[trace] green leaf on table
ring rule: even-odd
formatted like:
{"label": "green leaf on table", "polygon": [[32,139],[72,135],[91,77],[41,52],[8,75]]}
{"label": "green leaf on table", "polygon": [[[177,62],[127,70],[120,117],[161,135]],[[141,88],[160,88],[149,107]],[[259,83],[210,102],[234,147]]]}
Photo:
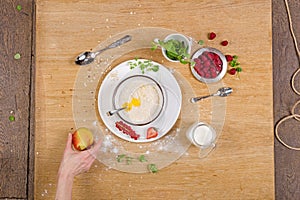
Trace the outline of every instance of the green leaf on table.
{"label": "green leaf on table", "polygon": [[126,156],[125,159],[126,159],[126,163],[127,165],[132,164],[132,162],[133,158],[128,156]]}
{"label": "green leaf on table", "polygon": [[9,121],[12,121],[10,122],[15,121],[15,117],[12,115],[10,116],[9,117]]}
{"label": "green leaf on table", "polygon": [[14,56],[14,59],[18,60],[18,59],[22,58],[21,57],[20,53],[16,53]]}
{"label": "green leaf on table", "polygon": [[199,40],[198,43],[199,45],[203,45],[204,43],[204,41],[203,40]]}
{"label": "green leaf on table", "polygon": [[155,164],[149,164],[148,166],[148,170],[152,173],[157,173],[158,171],[158,169]]}
{"label": "green leaf on table", "polygon": [[125,164],[129,164],[128,165],[132,163],[133,158],[128,156],[124,154],[119,154],[121,155],[118,155],[116,159],[117,159],[117,162],[121,162],[125,161],[127,163]]}
{"label": "green leaf on table", "polygon": [[120,162],[124,159],[126,155],[124,154],[120,154],[122,155],[118,155],[116,159],[117,159],[117,162]]}
{"label": "green leaf on table", "polygon": [[140,162],[147,162],[147,158],[146,160],[145,155],[140,155],[138,159]]}
{"label": "green leaf on table", "polygon": [[22,10],[22,6],[21,5],[17,5],[16,8],[19,12],[20,11]]}

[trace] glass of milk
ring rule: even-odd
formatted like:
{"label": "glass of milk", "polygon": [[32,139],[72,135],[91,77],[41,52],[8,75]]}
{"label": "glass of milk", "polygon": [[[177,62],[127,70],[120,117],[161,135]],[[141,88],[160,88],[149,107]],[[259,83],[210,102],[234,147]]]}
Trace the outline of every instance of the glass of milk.
{"label": "glass of milk", "polygon": [[215,148],[216,132],[211,126],[205,123],[201,122],[197,122],[192,125],[191,125],[186,134],[188,139],[190,140],[190,142],[200,149],[199,153],[199,157],[202,158],[206,157],[211,151]]}

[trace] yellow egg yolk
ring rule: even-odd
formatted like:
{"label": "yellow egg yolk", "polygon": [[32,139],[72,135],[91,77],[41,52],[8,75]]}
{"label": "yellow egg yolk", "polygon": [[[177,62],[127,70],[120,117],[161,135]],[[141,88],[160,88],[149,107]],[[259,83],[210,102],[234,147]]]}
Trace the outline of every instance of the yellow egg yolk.
{"label": "yellow egg yolk", "polygon": [[130,102],[126,102],[121,106],[126,107],[127,107],[126,110],[126,111],[130,111],[134,105],[134,107],[138,107],[142,104],[141,103],[139,98],[135,98],[133,97]]}

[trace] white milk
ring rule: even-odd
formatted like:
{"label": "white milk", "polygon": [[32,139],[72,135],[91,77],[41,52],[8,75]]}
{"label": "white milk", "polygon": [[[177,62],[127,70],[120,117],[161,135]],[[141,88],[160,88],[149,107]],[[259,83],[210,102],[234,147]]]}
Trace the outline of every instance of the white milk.
{"label": "white milk", "polygon": [[204,125],[199,125],[201,126],[197,126],[193,132],[193,138],[194,142],[198,144],[198,145],[205,146],[210,145],[213,139],[213,134],[210,128]]}
{"label": "white milk", "polygon": [[202,148],[202,149],[207,148],[212,145],[215,141],[216,137],[216,133],[214,129],[207,124],[200,122],[196,123],[195,123],[188,129],[187,134],[187,136],[191,143],[192,143],[196,146]]}

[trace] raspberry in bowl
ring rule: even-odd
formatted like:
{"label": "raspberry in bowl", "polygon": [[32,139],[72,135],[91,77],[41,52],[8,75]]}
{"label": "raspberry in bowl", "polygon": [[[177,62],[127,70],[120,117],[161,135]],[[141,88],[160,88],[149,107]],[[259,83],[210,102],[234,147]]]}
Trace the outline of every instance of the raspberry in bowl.
{"label": "raspberry in bowl", "polygon": [[191,67],[192,74],[194,75],[196,79],[205,83],[211,83],[216,82],[222,79],[226,73],[227,69],[227,64],[226,57],[218,50],[213,48],[207,47],[209,48],[202,48],[198,50],[193,54],[192,59],[191,59],[194,63]]}

